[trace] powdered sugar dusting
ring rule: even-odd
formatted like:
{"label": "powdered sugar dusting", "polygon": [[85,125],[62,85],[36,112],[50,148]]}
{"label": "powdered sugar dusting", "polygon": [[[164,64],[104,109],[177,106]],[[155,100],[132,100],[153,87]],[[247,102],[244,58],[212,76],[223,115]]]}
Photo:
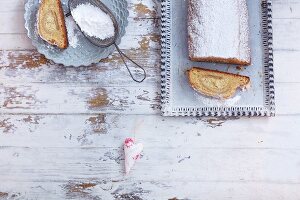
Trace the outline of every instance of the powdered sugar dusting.
{"label": "powdered sugar dusting", "polygon": [[82,31],[91,37],[96,37],[103,40],[109,38],[113,36],[115,32],[113,22],[109,15],[108,15],[99,8],[92,5],[88,3],[84,4],[82,4],[78,5],[75,9],[71,11],[74,19],[80,27]]}
{"label": "powdered sugar dusting", "polygon": [[188,25],[190,43],[189,47],[191,57],[198,58],[205,58],[212,57],[224,59],[237,59],[249,63],[250,61],[249,34],[248,13],[246,0],[189,0],[189,27]]}
{"label": "powdered sugar dusting", "polygon": [[76,33],[77,28],[76,24],[72,18],[71,17],[67,17],[69,18],[66,18],[66,24],[68,35],[69,46],[75,48],[78,46],[78,33]]}
{"label": "powdered sugar dusting", "polygon": [[237,95],[232,98],[224,100],[216,99],[200,95],[197,92],[197,99],[205,105],[205,106],[210,107],[227,107],[236,106],[239,102],[241,100],[241,96],[239,95]]}

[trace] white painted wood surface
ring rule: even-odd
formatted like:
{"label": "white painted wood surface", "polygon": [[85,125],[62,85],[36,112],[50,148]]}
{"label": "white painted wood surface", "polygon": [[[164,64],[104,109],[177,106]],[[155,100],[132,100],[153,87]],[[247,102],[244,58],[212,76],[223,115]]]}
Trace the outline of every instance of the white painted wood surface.
{"label": "white painted wood surface", "polygon": [[[300,80],[299,62],[300,52],[300,0],[274,0],[274,50],[275,61],[277,117],[271,118],[214,119],[210,118],[164,118],[159,116],[159,85],[160,81],[159,0],[129,0],[130,24],[121,47],[134,58],[145,65],[149,76],[145,82],[139,85],[131,81],[117,54],[95,66],[74,69],[56,65],[46,60],[35,51],[27,38],[23,26],[24,0],[0,0],[0,149],[0,199],[125,199],[199,199],[276,200],[300,200]],[[130,176],[124,177],[122,146],[123,139],[130,136],[145,144],[144,156],[137,164]],[[117,77],[112,80],[107,75]]]}

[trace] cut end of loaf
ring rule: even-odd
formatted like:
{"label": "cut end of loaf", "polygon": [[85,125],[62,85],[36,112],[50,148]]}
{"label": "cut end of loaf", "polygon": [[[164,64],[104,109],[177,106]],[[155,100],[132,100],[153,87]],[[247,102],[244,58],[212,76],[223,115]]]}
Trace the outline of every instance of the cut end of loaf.
{"label": "cut end of loaf", "polygon": [[244,76],[212,70],[205,69],[199,68],[193,68],[187,71],[187,73],[189,82],[192,88],[198,92],[206,96],[222,99],[228,99],[234,96],[238,88],[245,90],[250,87],[250,77]]}

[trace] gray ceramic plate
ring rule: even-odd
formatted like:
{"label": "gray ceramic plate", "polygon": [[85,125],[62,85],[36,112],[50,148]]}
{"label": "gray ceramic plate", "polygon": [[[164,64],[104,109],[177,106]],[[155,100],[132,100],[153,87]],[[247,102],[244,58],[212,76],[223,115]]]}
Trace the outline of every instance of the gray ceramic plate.
{"label": "gray ceramic plate", "polygon": [[[44,55],[49,59],[55,62],[55,63],[62,64],[66,66],[87,66],[98,62],[102,59],[108,57],[115,50],[114,46],[103,48],[98,47],[90,43],[83,35],[79,30],[75,30],[77,35],[78,41],[77,46],[74,48],[70,46],[65,50],[61,50],[55,47],[50,45],[46,42],[40,38],[37,32],[37,14],[39,6],[39,0],[28,0],[25,6],[25,27],[27,30],[28,36],[32,41],[33,46],[35,46],[40,53]],[[127,9],[127,0],[101,0],[115,15],[117,21],[119,25],[120,31],[119,37],[116,43],[120,44],[122,38],[125,34],[125,29],[128,24],[128,19],[129,13]],[[62,2],[65,13],[67,13],[68,7],[68,0],[62,0]]]}

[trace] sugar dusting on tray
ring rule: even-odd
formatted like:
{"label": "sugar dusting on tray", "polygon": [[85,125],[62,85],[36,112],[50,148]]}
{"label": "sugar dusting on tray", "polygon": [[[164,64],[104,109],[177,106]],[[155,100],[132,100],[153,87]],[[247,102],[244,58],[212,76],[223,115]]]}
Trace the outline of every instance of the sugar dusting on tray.
{"label": "sugar dusting on tray", "polygon": [[115,33],[114,26],[113,22],[109,15],[104,12],[99,8],[92,5],[88,3],[84,4],[81,4],[71,11],[74,19],[84,33],[91,37],[96,37],[102,40],[109,38],[114,36]]}
{"label": "sugar dusting on tray", "polygon": [[196,94],[198,100],[204,104],[205,106],[210,107],[228,107],[235,106],[240,102],[241,98],[241,96],[239,95],[237,95],[230,99],[223,100],[210,98],[205,96],[199,95],[195,93],[195,96]]}

